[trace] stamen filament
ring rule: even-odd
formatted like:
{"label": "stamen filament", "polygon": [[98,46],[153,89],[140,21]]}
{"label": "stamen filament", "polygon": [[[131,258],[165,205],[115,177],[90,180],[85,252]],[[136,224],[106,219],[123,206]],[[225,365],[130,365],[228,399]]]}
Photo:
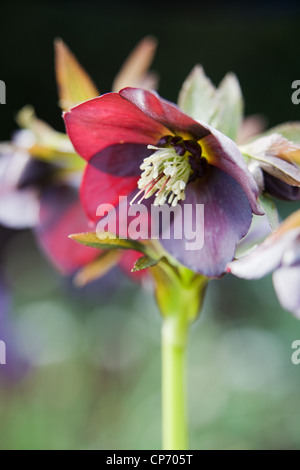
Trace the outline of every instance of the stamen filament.
{"label": "stamen filament", "polygon": [[144,194],[138,202],[139,205],[143,200],[155,195],[154,205],[163,205],[166,201],[173,206],[176,206],[179,201],[185,199],[185,189],[190,177],[192,170],[189,160],[189,151],[185,151],[184,147],[179,141],[177,146],[165,147],[161,148],[153,145],[148,145],[148,149],[154,150],[154,153],[148,157],[146,157],[140,167],[142,171],[141,177],[138,182],[138,188],[141,190],[135,195],[130,204],[133,204],[136,199],[142,194]]}

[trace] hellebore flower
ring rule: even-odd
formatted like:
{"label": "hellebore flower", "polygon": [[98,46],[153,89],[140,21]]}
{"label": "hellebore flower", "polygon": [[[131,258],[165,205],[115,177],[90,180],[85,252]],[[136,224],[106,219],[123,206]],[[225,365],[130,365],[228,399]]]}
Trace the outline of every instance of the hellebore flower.
{"label": "hellebore flower", "polygon": [[247,255],[239,259],[228,264],[227,271],[238,277],[246,279],[258,279],[265,276],[273,271],[273,284],[277,295],[282,307],[300,318],[300,218],[300,209],[284,221],[277,230],[267,237],[265,241]]}
{"label": "hellebore flower", "polygon": [[[37,118],[32,107],[26,106],[17,114],[17,121],[22,130],[15,132],[11,143],[0,143],[0,223],[7,227],[18,229],[31,228],[44,252],[59,271],[68,275],[78,271],[75,281],[80,284],[92,280],[119,262],[122,268],[135,279],[142,276],[137,273],[130,273],[127,261],[135,261],[141,255],[132,251],[122,254],[114,253],[101,262],[99,250],[74,244],[68,237],[73,232],[84,232],[93,229],[82,208],[78,195],[79,183],[85,163],[76,155],[68,137],[64,134],[57,132],[46,123]],[[60,104],[64,110],[82,101],[100,95],[89,76],[62,40],[55,41],[55,64]],[[157,74],[148,71],[154,56],[157,44],[153,37],[145,37],[129,56],[115,79],[113,87],[116,89],[124,84],[139,83],[145,86],[157,86]]]}
{"label": "hellebore flower", "polygon": [[252,172],[260,188],[261,192],[264,191],[277,198],[290,201],[300,200],[300,171],[296,162],[300,160],[300,146],[288,140],[278,133],[274,132],[269,135],[262,136],[239,148],[245,156],[249,168]]}
{"label": "hellebore flower", "polygon": [[233,141],[218,131],[200,121],[196,121],[184,113],[175,105],[159,97],[156,93],[136,88],[126,88],[117,93],[109,93],[83,103],[73,108],[64,115],[67,132],[76,151],[88,162],[81,187],[81,200],[90,220],[97,221],[97,207],[101,204],[110,204],[117,208],[119,203],[119,196],[128,196],[128,201],[142,201],[150,198],[154,205],[159,206],[169,204],[173,206],[180,205],[184,211],[185,205],[204,204],[204,247],[200,250],[185,250],[186,242],[184,235],[180,240],[171,235],[171,240],[161,240],[164,248],[180,262],[191,269],[209,277],[217,277],[223,274],[227,263],[233,259],[236,245],[249,229],[253,213],[263,214],[257,203],[258,188],[237,147]]}

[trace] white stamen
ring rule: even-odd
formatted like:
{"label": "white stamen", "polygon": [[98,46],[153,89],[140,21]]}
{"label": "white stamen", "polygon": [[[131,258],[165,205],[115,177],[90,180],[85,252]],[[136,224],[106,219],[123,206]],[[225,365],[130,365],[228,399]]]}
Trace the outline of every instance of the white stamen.
{"label": "white stamen", "polygon": [[148,149],[152,149],[156,151],[144,160],[140,167],[142,171],[138,184],[139,191],[132,200],[131,205],[143,193],[144,193],[138,203],[155,195],[154,206],[162,205],[167,202],[175,207],[180,200],[185,200],[185,188],[191,172],[191,168],[186,155],[180,157],[173,148],[160,148],[152,145],[148,145]]}

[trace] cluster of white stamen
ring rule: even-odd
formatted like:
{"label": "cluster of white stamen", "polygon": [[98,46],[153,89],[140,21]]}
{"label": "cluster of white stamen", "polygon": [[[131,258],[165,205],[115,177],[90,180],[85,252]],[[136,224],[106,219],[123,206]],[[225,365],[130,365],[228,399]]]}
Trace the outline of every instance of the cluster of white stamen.
{"label": "cluster of white stamen", "polygon": [[140,167],[143,172],[138,182],[138,187],[140,190],[131,202],[131,205],[143,192],[144,194],[138,202],[139,203],[155,194],[154,205],[160,206],[167,202],[173,206],[177,205],[178,201],[185,199],[185,188],[191,172],[191,168],[187,156],[179,156],[176,152],[174,148],[161,148],[150,145],[147,148],[157,150],[151,155],[145,159]]}

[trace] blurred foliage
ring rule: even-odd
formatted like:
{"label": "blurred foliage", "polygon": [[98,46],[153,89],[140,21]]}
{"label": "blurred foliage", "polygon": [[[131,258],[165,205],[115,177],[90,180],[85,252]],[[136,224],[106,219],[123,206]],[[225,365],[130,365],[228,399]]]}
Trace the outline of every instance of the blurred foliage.
{"label": "blurred foliage", "polygon": [[[0,449],[160,449],[160,318],[151,295],[125,279],[116,286],[114,282],[119,272],[80,291],[75,291],[68,281],[60,279],[38,252],[30,237],[24,233],[12,240],[6,252],[5,267],[14,296],[11,316],[17,335],[17,345],[30,365],[23,376],[12,380],[1,376],[0,399]],[[270,278],[248,283],[229,276],[211,283],[201,317],[192,328],[189,352],[189,405],[192,449],[300,449],[299,423],[300,411],[299,407],[300,367],[291,363],[291,344],[299,331],[298,321],[282,310],[276,300]]]}
{"label": "blurred foliage", "polygon": [[[23,232],[16,235],[6,247],[3,266],[12,296],[11,318],[19,351],[28,364],[23,375],[11,377],[3,372],[9,365],[10,349],[8,349],[8,366],[0,366],[0,449],[7,449],[160,449],[160,319],[151,294],[143,291],[116,271],[104,279],[79,291],[73,288],[70,281],[59,277],[39,252],[29,233]],[[1,78],[7,84],[7,105],[0,107],[1,132],[0,140],[8,139],[15,126],[13,115],[26,103],[34,104],[38,114],[59,130],[64,130],[58,108],[53,66],[53,40],[57,35],[65,40],[94,79],[101,92],[109,91],[112,79],[130,50],[146,34],[151,33],[159,39],[159,45],[154,67],[161,75],[160,94],[175,101],[181,84],[196,62],[202,63],[207,73],[217,84],[228,70],[233,70],[239,77],[246,101],[246,113],[264,113],[270,125],[299,118],[299,109],[291,103],[291,82],[298,78],[299,7],[296,2],[262,2],[250,9],[238,4],[211,2],[203,8],[202,2],[167,2],[156,7],[156,3],[116,2],[70,1],[20,2],[12,0],[2,6],[3,21],[0,34],[2,47]],[[281,309],[274,294],[270,277],[259,281],[247,282],[227,276],[220,281],[211,283],[201,317],[192,329],[189,353],[189,405],[192,449],[300,449],[299,406],[300,367],[291,363],[291,342],[300,338],[299,322]],[[282,216],[298,208],[296,204],[279,206]]]}

